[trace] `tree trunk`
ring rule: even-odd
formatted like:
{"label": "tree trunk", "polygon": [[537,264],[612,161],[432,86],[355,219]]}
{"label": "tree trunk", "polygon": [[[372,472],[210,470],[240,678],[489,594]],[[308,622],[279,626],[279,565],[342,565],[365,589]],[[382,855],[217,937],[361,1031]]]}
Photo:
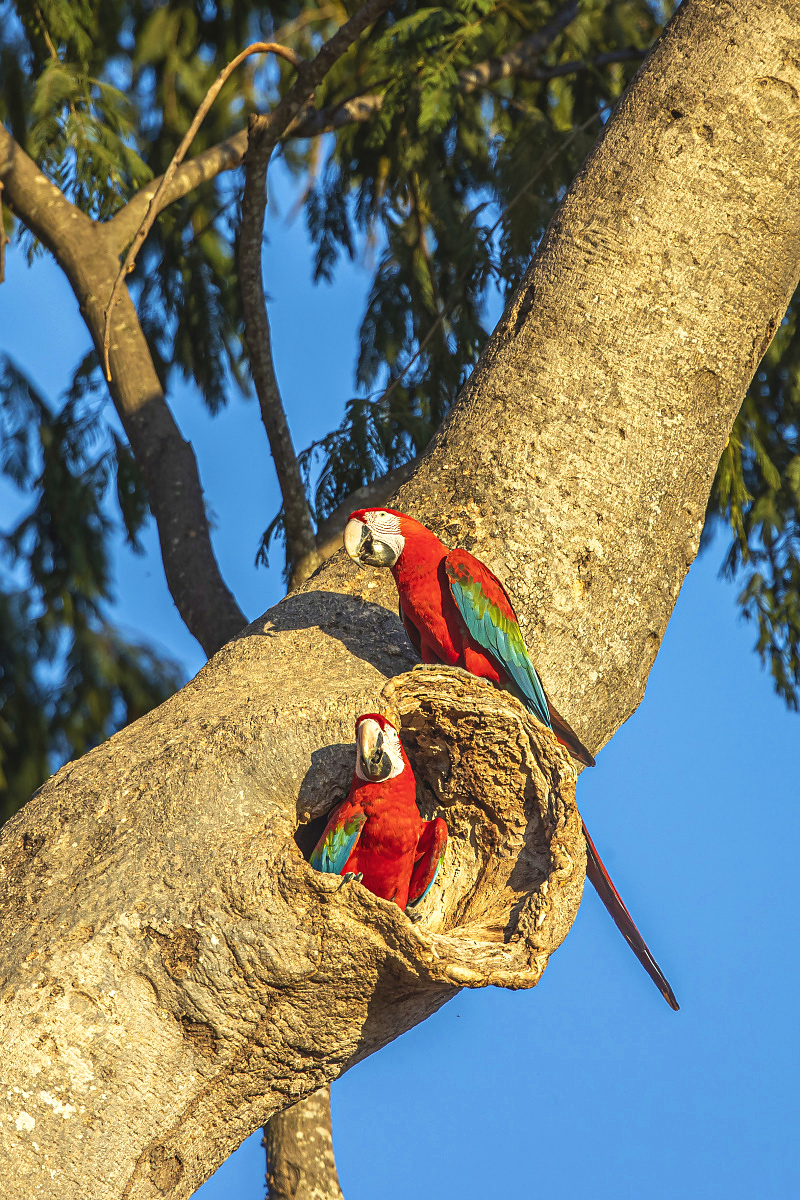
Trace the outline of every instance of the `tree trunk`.
{"label": "tree trunk", "polygon": [[275,1115],[264,1130],[264,1143],[267,1159],[267,1200],[343,1200],[335,1162],[331,1131],[330,1088],[324,1087],[297,1104]]}
{"label": "tree trunk", "polygon": [[[0,1197],[187,1197],[247,1134],[435,1010],[462,986],[533,986],[575,914],[583,881],[583,845],[574,803],[574,773],[562,750],[513,700],[488,685],[433,669],[385,682],[411,664],[390,578],[356,569],[339,554],[306,585],[221,650],[179,695],[52,779],[0,833],[5,912],[0,953],[0,1043],[5,1047]],[[752,1],[684,0],[572,187],[453,413],[397,500],[448,540],[474,550],[507,582],[546,685],[590,749],[597,750],[636,706],[697,542],[714,471],[745,388],[784,311],[800,274],[800,64],[800,6]],[[310,871],[293,839],[345,792],[351,770],[353,717],[382,703],[399,713],[426,812],[443,812],[452,835],[443,873],[416,923],[360,886]]]}

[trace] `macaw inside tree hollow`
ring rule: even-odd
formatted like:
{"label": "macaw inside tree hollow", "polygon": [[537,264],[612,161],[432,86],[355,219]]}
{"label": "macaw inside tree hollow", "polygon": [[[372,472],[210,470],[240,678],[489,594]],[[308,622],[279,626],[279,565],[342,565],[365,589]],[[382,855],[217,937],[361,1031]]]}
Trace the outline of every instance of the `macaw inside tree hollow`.
{"label": "macaw inside tree hollow", "polygon": [[447,826],[442,818],[427,821],[421,818],[416,802],[416,782],[396,728],[384,715],[364,714],[356,721],[356,758],[354,774],[348,797],[333,809],[324,832],[310,858],[311,866],[322,872],[356,876],[375,895],[394,902],[403,910],[423,899],[434,881],[446,846]]}
{"label": "macaw inside tree hollow", "polygon": [[[402,622],[423,663],[452,665],[510,690],[535,717],[554,733],[575,759],[593,767],[594,758],[549,701],[525,645],[514,609],[502,584],[486,566],[464,549],[449,550],[430,530],[411,517],[391,509],[362,509],[352,513],[344,532],[345,550],[360,565],[390,568],[398,588]],[[626,940],[672,1009],[679,1007],[671,987],[653,957],[611,880],[583,823],[587,849],[587,875]]]}

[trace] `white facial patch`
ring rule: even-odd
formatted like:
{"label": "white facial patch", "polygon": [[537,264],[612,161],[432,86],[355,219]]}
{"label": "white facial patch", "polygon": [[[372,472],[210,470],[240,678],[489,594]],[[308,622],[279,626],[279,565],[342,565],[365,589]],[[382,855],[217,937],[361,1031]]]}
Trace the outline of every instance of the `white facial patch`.
{"label": "white facial patch", "polygon": [[373,533],[377,535],[400,533],[400,520],[397,514],[388,512],[384,510],[373,510],[366,513],[366,520]]}
{"label": "white facial patch", "polygon": [[375,510],[366,513],[366,522],[374,537],[391,548],[398,559],[403,551],[405,540],[400,531],[400,519],[396,514],[381,510]]}

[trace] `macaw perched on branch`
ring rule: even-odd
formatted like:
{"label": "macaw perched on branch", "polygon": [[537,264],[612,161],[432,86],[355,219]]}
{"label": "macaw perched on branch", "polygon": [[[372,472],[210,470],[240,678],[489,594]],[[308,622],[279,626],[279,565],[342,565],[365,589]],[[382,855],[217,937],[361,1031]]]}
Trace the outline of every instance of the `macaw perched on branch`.
{"label": "macaw perched on branch", "polygon": [[[464,549],[448,550],[433,532],[411,517],[391,509],[363,509],[352,513],[344,532],[345,551],[360,565],[391,568],[400,597],[400,616],[411,641],[426,664],[444,664],[463,669],[511,691],[537,719],[545,725],[579,762],[593,767],[594,758],[549,701],[529,655],[511,602],[502,584],[486,566]],[[587,849],[587,875],[622,934],[670,1006],[678,1011],[678,1002],[614,886],[583,823]]]}
{"label": "macaw perched on branch", "polygon": [[310,865],[319,871],[356,877],[375,895],[395,902],[403,910],[422,901],[435,880],[447,843],[447,826],[443,819],[422,820],[416,802],[416,782],[396,729],[386,717],[376,714],[363,714],[356,721],[356,761],[349,797],[334,808],[322,836],[310,858]]}

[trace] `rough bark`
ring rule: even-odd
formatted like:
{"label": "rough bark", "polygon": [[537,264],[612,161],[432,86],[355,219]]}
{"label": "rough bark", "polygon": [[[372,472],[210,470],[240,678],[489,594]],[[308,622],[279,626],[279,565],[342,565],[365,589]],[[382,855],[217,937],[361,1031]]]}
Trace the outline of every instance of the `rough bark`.
{"label": "rough bark", "polygon": [[[443,1003],[459,985],[531,986],[574,916],[583,876],[571,767],[551,737],[493,688],[440,671],[413,673],[382,687],[410,662],[391,581],[335,557],[306,585],[223,649],[178,696],[54,778],[0,834],[0,866],[7,906],[0,957],[4,1061],[2,1197],[184,1197],[269,1114],[304,1097]],[[547,686],[589,747],[596,751],[635,707],[697,542],[712,476],[746,386],[787,305],[800,273],[800,6],[750,1],[685,0],[571,189],[459,402],[398,501],[445,537],[476,551],[509,585]],[[342,793],[350,771],[353,716],[381,702],[399,710],[427,812],[442,811],[452,832],[446,872],[419,924],[364,890],[310,871],[295,843]]]}
{"label": "rough bark", "polygon": [[[348,639],[354,614],[366,606],[365,622],[380,627],[386,613],[353,597],[312,593],[293,597],[216,657],[180,696],[58,776],[29,803],[24,824],[14,817],[5,831],[6,955],[27,963],[20,980],[2,975],[4,1047],[10,1121],[2,1123],[7,1152],[0,1196],[187,1196],[255,1125],[318,1088],[351,1064],[436,1010],[463,985],[533,986],[575,916],[583,880],[583,843],[574,802],[575,773],[563,749],[513,701],[492,687],[434,670],[402,676],[381,687],[389,668],[405,658],[400,632],[375,663],[346,655],[337,636],[309,637],[315,615],[340,613],[340,636]],[[418,923],[359,886],[311,871],[292,838],[299,823],[314,838],[317,821],[350,784],[354,715],[380,706],[402,719],[424,810],[445,812],[453,841],[441,876]],[[302,656],[310,648],[332,687],[314,725],[301,718],[308,696],[279,669]],[[211,790],[216,798],[210,810],[196,801]],[[28,958],[32,928],[37,947]]]}
{"label": "rough bark", "polygon": [[267,1188],[268,1200],[343,1200],[335,1162],[331,1130],[330,1088],[326,1086],[299,1103],[275,1115],[263,1131],[267,1160]]}
{"label": "rough bark", "polygon": [[[170,591],[184,622],[209,656],[245,626],[246,620],[222,578],[212,548],[203,495],[193,449],[180,434],[161,387],[130,296],[125,288],[114,314],[110,356],[112,372],[111,395],[146,484],[151,508],[158,528],[162,558]],[[53,254],[69,279],[96,348],[102,360],[105,310],[119,266],[120,245],[111,227],[98,225],[72,205],[46,177],[0,124],[0,177],[15,212]]]}

